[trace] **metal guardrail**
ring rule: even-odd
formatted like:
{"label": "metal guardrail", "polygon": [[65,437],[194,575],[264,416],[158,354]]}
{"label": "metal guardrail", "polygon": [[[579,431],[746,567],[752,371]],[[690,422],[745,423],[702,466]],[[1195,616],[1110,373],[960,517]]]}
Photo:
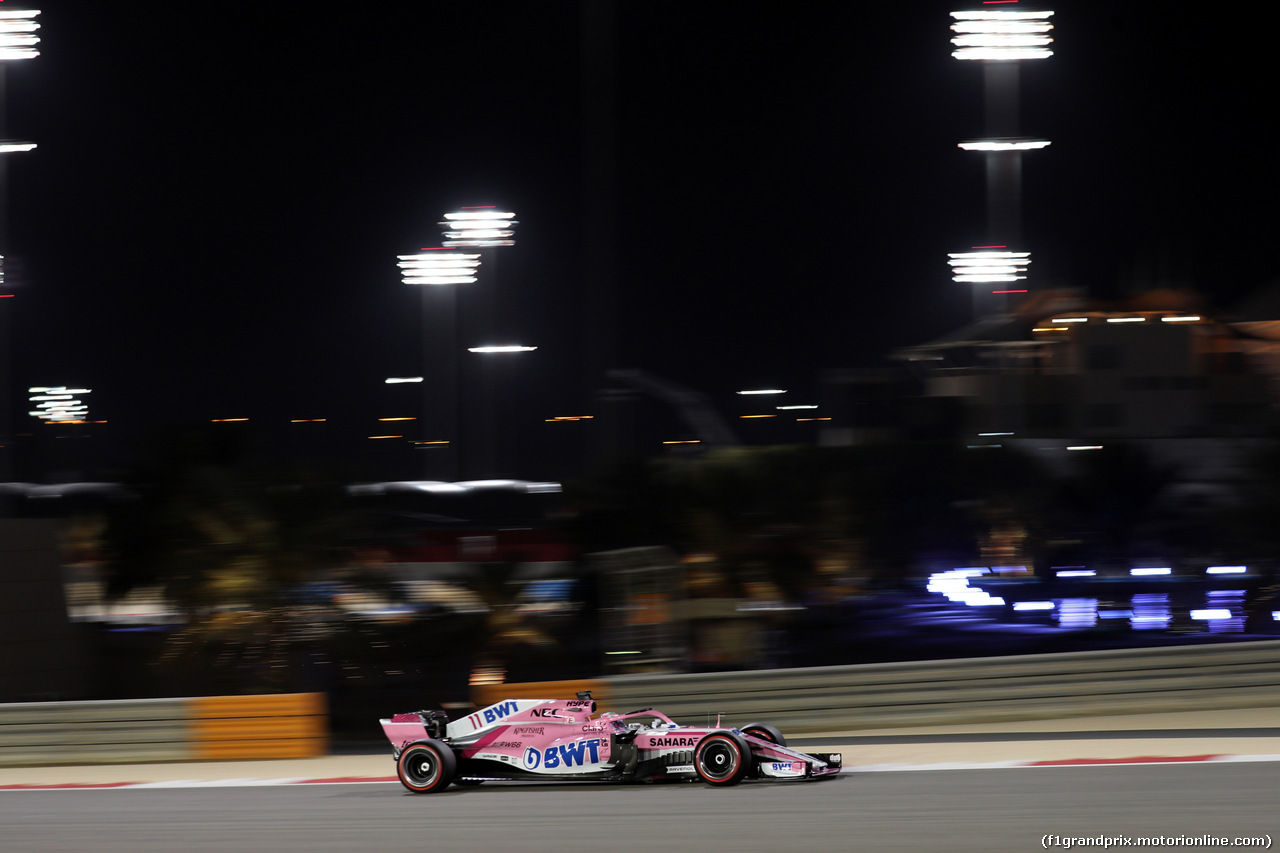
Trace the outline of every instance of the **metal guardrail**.
{"label": "metal guardrail", "polygon": [[[485,685],[472,696],[478,706],[513,697],[562,698],[590,688],[602,709],[622,711],[654,706],[681,722],[696,723],[723,712],[729,726],[760,719],[795,733],[1182,711],[1280,706],[1280,641],[1243,641],[1223,644],[811,668],[688,674],[637,674],[578,681]],[[327,714],[323,693],[146,700],[0,704],[0,766],[122,763],[219,759],[312,757],[324,754],[327,741]]]}
{"label": "metal guardrail", "polygon": [[72,702],[0,703],[0,766],[32,766],[62,764],[94,764],[256,758],[305,758],[324,754],[327,748],[327,702],[323,693]]}
{"label": "metal guardrail", "polygon": [[1280,706],[1280,640],[1205,645],[778,670],[695,674],[626,675],[607,679],[608,702],[619,710],[652,705],[678,720],[701,721],[709,714],[724,712],[728,724],[743,724],[758,717],[790,731],[805,732],[1064,718],[1086,716]]}
{"label": "metal guardrail", "polygon": [[796,733],[1149,713],[1280,706],[1280,641],[1242,641],[1222,644],[810,668],[702,673],[615,675],[594,681],[488,685],[472,694],[479,707],[507,697],[558,698],[589,687],[602,708],[622,712],[647,707],[660,709],[682,723],[701,723],[721,712],[729,726],[764,720]]}

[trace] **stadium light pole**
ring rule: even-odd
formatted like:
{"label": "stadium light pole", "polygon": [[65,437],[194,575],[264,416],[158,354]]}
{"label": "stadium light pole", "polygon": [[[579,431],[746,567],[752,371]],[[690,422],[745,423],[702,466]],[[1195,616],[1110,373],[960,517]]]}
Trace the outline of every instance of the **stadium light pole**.
{"label": "stadium light pole", "polygon": [[[1052,57],[1051,12],[1011,8],[952,12],[953,58],[981,62],[984,75],[984,138],[959,142],[960,149],[982,153],[986,168],[987,231],[984,246],[974,248],[981,251],[1005,250],[1007,255],[1026,258],[1028,254],[1009,250],[1022,248],[1022,157],[1025,151],[1044,149],[1050,141],[1020,137],[1019,111],[1019,66],[1022,61]],[[974,284],[974,319],[1008,304],[1010,295],[1025,293],[1028,288],[999,286],[987,292],[986,284],[1004,285],[1011,281],[1007,273],[996,273],[997,278],[984,278],[975,270],[958,271],[965,253],[950,255],[955,280]],[[974,267],[984,267],[983,258],[974,258]]]}
{"label": "stadium light pole", "polygon": [[[482,252],[487,269],[485,279],[470,295],[466,323],[470,337],[488,338],[493,335],[497,284],[497,249],[515,246],[514,229],[518,223],[513,212],[490,205],[465,206],[445,214],[439,224],[443,229],[442,246]],[[496,406],[495,369],[494,364],[477,364],[471,372],[479,387],[479,393],[470,399],[478,402],[478,410],[468,419],[464,406],[461,419],[467,434],[475,436],[475,441],[467,443],[465,459],[460,459],[461,466],[470,478],[484,478],[497,476]]]}
{"label": "stadium light pole", "polygon": [[[441,471],[440,479],[458,480],[460,434],[458,421],[457,330],[457,302],[456,285],[476,283],[481,259],[479,253],[452,251],[442,248],[425,248],[416,254],[397,256],[403,283],[422,287],[424,380],[423,385],[423,430],[421,447],[435,449],[437,454],[427,454],[424,469],[428,476],[435,470]],[[432,465],[442,457],[443,465]],[[432,335],[433,329],[438,332],[439,339]],[[440,430],[438,435],[431,434],[432,429]]]}
{"label": "stadium light pole", "polygon": [[[40,10],[0,9],[0,296],[12,297],[4,280],[4,261],[9,252],[8,199],[8,183],[7,160],[4,154],[33,150],[35,143],[6,140],[6,65],[10,61],[34,58],[40,54],[37,48],[40,40],[36,34],[40,25],[35,19]],[[11,393],[11,346],[12,308],[0,307],[0,448],[7,447],[12,430]],[[0,480],[12,480],[12,455],[8,452],[0,452]]]}

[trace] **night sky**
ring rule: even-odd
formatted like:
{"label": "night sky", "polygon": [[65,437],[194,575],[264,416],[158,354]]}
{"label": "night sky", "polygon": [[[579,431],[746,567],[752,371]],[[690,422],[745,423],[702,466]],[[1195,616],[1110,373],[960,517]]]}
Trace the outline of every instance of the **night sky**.
{"label": "night sky", "polygon": [[[497,204],[518,213],[517,242],[481,273],[494,302],[491,337],[540,346],[504,379],[504,417],[539,428],[547,417],[591,412],[584,386],[584,233],[601,188],[584,185],[579,3],[571,2],[170,3],[57,0],[41,6],[41,57],[7,65],[7,136],[38,142],[38,150],[9,158],[9,261],[15,431],[35,428],[21,394],[29,384],[90,386],[92,411],[120,439],[168,422],[246,416],[261,424],[322,416],[376,432],[376,417],[418,413],[416,391],[395,398],[383,378],[423,373],[421,294],[400,282],[395,255],[439,244],[441,214],[462,205]],[[949,11],[966,3],[618,2],[616,313],[616,362],[702,390],[731,414],[736,389],[774,384],[811,397],[824,368],[880,365],[888,350],[938,336],[970,320],[970,295],[950,281],[944,256],[980,240],[985,213],[982,161],[954,144],[982,134],[982,70],[950,57]],[[1228,20],[1163,4],[1056,4],[1054,58],[1022,64],[1022,132],[1054,143],[1026,157],[1023,212],[1036,286],[1077,286],[1111,297],[1163,270],[1224,306],[1277,277],[1271,252],[1280,217],[1274,140],[1276,8],[1251,9]],[[464,336],[482,334],[466,290],[459,296]]]}

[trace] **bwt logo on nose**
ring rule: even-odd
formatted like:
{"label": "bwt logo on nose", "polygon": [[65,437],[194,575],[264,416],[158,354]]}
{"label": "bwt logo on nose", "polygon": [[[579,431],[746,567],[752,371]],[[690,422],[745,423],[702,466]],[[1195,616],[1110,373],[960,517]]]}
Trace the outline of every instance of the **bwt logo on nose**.
{"label": "bwt logo on nose", "polygon": [[547,770],[557,769],[561,767],[573,767],[599,763],[599,738],[552,746],[540,751],[531,747],[525,750],[523,760],[526,768],[532,770],[542,767]]}

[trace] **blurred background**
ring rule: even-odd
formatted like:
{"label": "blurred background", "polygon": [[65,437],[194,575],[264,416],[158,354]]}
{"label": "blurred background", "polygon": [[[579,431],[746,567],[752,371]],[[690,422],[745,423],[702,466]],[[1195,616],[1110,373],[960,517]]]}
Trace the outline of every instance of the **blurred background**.
{"label": "blurred background", "polygon": [[[584,2],[439,4],[361,10],[321,1],[301,13],[137,3],[127,12],[73,0],[39,12],[5,2],[1,20],[37,23],[38,53],[0,62],[3,122],[0,323],[0,640],[8,651],[0,702],[323,691],[336,737],[361,737],[390,710],[466,704],[475,685],[641,672],[719,671],[1252,640],[1280,634],[1277,565],[1280,507],[1280,291],[1263,241],[1277,229],[1277,162],[1255,125],[1270,100],[1262,56],[1273,10],[1249,27],[1071,2],[1054,10],[1051,57],[957,61],[950,5],[896,7]],[[965,279],[961,254],[1018,252],[1013,272]],[[499,224],[467,230],[483,212]]]}

